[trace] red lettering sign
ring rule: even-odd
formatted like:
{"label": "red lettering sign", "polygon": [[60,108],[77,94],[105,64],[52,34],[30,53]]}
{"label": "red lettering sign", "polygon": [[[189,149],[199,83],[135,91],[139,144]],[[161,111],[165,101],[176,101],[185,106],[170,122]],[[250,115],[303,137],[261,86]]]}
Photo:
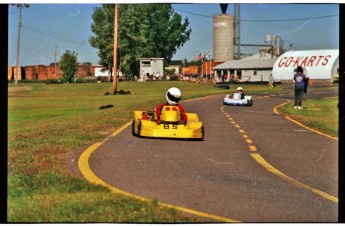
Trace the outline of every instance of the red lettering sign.
{"label": "red lettering sign", "polygon": [[324,66],[328,64],[328,61],[331,56],[332,55],[328,55],[324,58],[324,62],[321,64]]}
{"label": "red lettering sign", "polygon": [[284,62],[282,62],[288,58],[284,57],[283,57],[278,64],[278,67],[280,67],[284,66]]}
{"label": "red lettering sign", "polygon": [[278,67],[295,67],[299,66],[306,67],[308,66],[313,67],[321,65],[322,66],[326,66],[332,56],[330,55],[326,55],[328,56],[306,56],[302,57],[300,56],[292,57],[294,56],[288,57],[282,57],[279,62],[278,65]]}

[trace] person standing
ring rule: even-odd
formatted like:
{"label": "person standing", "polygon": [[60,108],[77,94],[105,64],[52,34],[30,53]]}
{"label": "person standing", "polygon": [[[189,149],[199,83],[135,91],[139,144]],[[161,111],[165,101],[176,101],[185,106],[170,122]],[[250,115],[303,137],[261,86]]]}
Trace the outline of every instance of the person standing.
{"label": "person standing", "polygon": [[306,77],[303,73],[303,70],[301,66],[298,66],[295,74],[293,80],[295,84],[294,85],[294,91],[295,95],[294,102],[294,109],[303,109],[302,106],[302,102],[304,91],[306,79]]}
{"label": "person standing", "polygon": [[269,85],[270,89],[275,88],[275,84],[272,74],[270,74],[269,79]]}

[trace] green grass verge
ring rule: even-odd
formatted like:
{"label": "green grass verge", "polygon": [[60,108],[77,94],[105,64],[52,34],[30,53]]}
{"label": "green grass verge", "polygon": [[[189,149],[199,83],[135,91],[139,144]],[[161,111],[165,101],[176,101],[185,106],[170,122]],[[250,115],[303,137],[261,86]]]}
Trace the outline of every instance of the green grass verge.
{"label": "green grass verge", "polygon": [[329,135],[334,137],[338,137],[338,97],[333,97],[335,98],[317,99],[303,101],[303,110],[297,110],[293,108],[293,101],[283,106],[278,109],[279,112],[290,117],[295,120],[296,120],[309,127]]}

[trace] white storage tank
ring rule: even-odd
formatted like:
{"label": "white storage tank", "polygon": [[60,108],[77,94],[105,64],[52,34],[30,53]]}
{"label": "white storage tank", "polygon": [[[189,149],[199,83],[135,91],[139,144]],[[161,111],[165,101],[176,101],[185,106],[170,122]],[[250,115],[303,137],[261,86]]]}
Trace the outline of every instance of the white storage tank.
{"label": "white storage tank", "polygon": [[292,82],[295,68],[300,65],[304,70],[304,74],[308,75],[311,80],[316,81],[332,82],[334,76],[338,73],[339,65],[339,49],[331,49],[329,50],[314,50],[294,51],[290,51],[286,52],[279,57],[276,61],[273,68],[273,73],[272,75],[275,81],[280,82]]}
{"label": "white storage tank", "polygon": [[214,16],[213,20],[214,36],[213,46],[214,52],[214,61],[218,62],[222,62],[235,59],[234,58],[234,48],[235,26],[235,18],[233,15],[225,14],[220,14],[222,15],[218,15]]}

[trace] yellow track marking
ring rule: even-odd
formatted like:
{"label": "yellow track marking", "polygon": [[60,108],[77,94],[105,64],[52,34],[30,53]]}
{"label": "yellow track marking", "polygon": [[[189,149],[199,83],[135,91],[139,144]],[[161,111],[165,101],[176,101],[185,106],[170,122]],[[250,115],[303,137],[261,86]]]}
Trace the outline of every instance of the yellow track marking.
{"label": "yellow track marking", "polygon": [[237,127],[235,128],[239,128],[241,127],[237,124],[233,126]]}
{"label": "yellow track marking", "polygon": [[303,110],[307,110],[316,111],[321,111],[321,109],[319,108],[303,108]]}
{"label": "yellow track marking", "polygon": [[[97,150],[101,145],[111,138],[114,137],[129,126],[130,126],[132,122],[129,122],[123,126],[110,135],[102,141],[97,142],[92,145],[85,150],[80,156],[78,162],[78,166],[80,171],[88,181],[92,183],[101,185],[106,187],[115,193],[123,195],[134,198],[141,201],[147,202],[151,202],[151,200],[140,196],[134,195],[118,189],[108,184],[94,174],[89,165],[88,161],[93,152]],[[173,208],[180,211],[206,218],[211,219],[222,222],[235,223],[239,223],[240,221],[233,219],[219,216],[202,212],[201,212],[186,208],[163,203],[159,202],[158,205],[164,207]]]}
{"label": "yellow track marking", "polygon": [[248,144],[252,144],[254,142],[250,139],[246,139],[246,141]]}
{"label": "yellow track marking", "polygon": [[[333,202],[338,203],[338,198],[336,197],[304,184],[284,174],[275,168],[271,165],[262,157],[258,154],[254,153],[249,154],[262,166],[267,170],[277,176],[297,186],[312,192],[316,194]],[[320,132],[307,127],[300,123],[288,117],[284,117],[305,128],[329,137],[334,139],[334,137],[329,136]],[[245,130],[239,129],[239,132],[244,134],[242,136],[248,144],[252,144],[254,142],[245,134]],[[273,111],[277,114],[279,115],[279,113],[276,109],[288,103],[290,102],[287,102],[274,107]],[[258,151],[257,150],[256,146],[252,145],[248,145],[250,151],[254,152]],[[235,127],[238,126],[236,123]],[[234,123],[233,121],[230,123]]]}
{"label": "yellow track marking", "polygon": [[[288,116],[284,116],[285,118],[298,125],[304,128],[314,132],[316,133],[332,139],[334,140],[338,140],[338,138],[336,137],[331,136],[323,133],[317,130],[311,128],[293,119]],[[288,101],[273,108],[273,110],[275,114],[280,115],[280,114],[277,109],[291,102],[289,101]]]}
{"label": "yellow track marking", "polygon": [[317,189],[313,188],[295,180],[281,172],[275,168],[266,161],[258,154],[251,154],[252,157],[261,165],[267,170],[285,180],[293,184],[319,195],[327,199],[336,203],[338,203],[338,198],[334,196],[328,194]]}
{"label": "yellow track marking", "polygon": [[284,117],[289,120],[302,127],[312,131],[316,133],[332,139],[334,140],[338,140],[338,138],[337,137],[333,137],[329,135],[325,134],[321,132],[306,126],[299,122],[287,116]]}

